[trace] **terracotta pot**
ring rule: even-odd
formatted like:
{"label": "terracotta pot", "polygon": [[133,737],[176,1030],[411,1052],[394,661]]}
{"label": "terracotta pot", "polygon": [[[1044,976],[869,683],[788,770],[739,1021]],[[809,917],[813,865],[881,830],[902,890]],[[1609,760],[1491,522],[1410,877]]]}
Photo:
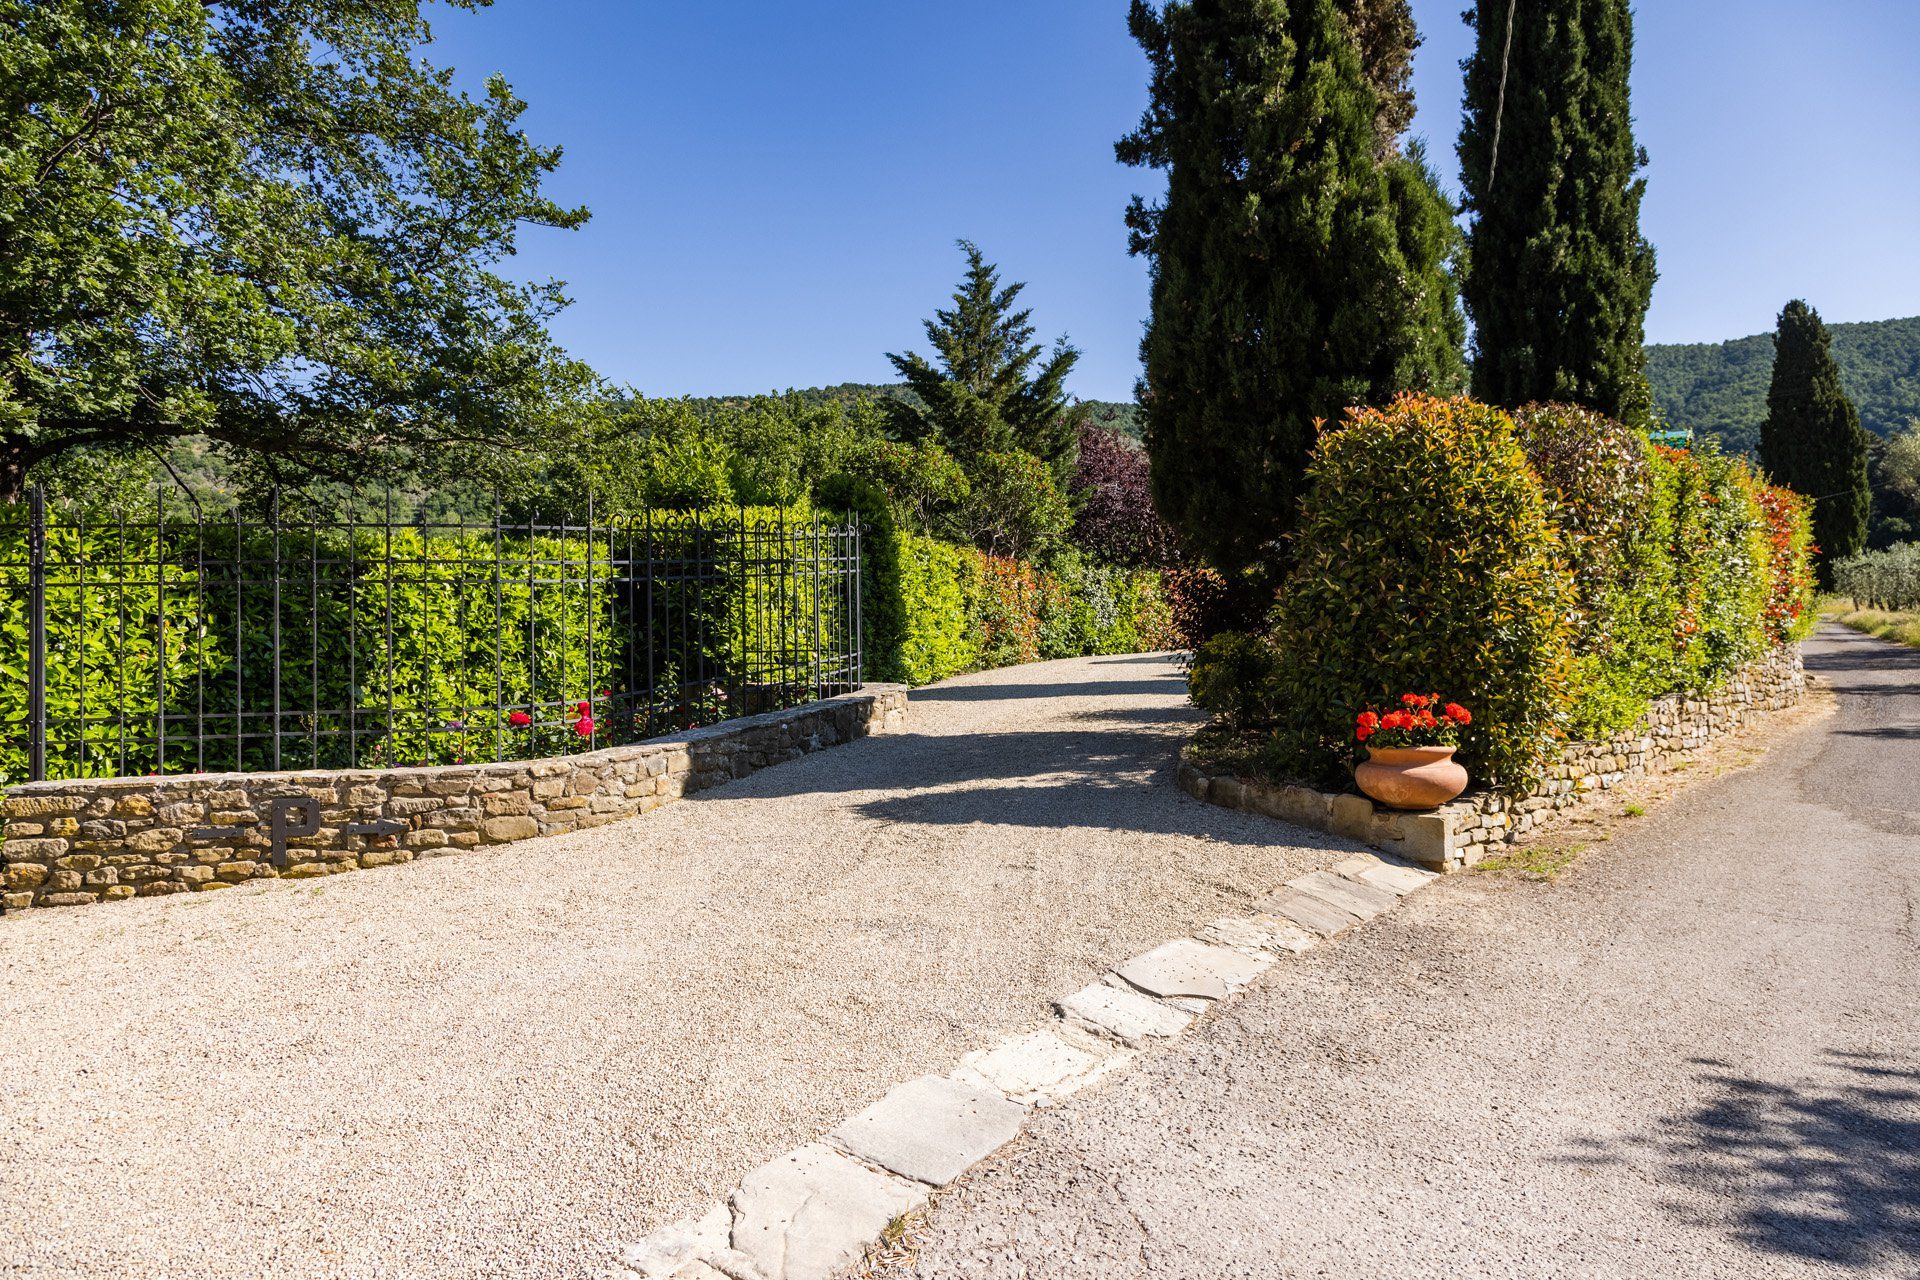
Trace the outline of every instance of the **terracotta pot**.
{"label": "terracotta pot", "polygon": [[1369,759],[1359,764],[1355,771],[1355,780],[1361,791],[1369,797],[1392,808],[1411,810],[1429,809],[1453,800],[1464,791],[1468,782],[1467,770],[1453,759],[1456,748],[1452,745],[1397,748],[1368,748]]}

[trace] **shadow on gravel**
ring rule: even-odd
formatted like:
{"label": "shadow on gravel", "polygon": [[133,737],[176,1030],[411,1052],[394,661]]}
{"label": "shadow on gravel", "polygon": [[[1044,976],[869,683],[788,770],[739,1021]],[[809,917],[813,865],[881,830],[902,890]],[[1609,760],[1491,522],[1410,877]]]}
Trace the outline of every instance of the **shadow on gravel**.
{"label": "shadow on gravel", "polygon": [[1723,1063],[1702,1059],[1702,1079],[1714,1096],[1649,1143],[1660,1152],[1675,1180],[1724,1202],[1737,1238],[1752,1248],[1848,1268],[1893,1267],[1902,1275],[1920,1260],[1920,1068],[1884,1054],[1828,1051],[1829,1064],[1842,1074],[1838,1083],[1787,1086],[1730,1074]]}
{"label": "shadow on gravel", "polygon": [[1074,683],[1022,684],[995,684],[932,686],[910,691],[910,702],[1012,701],[1023,698],[1148,696],[1184,698],[1185,680],[1178,677],[1155,679]]}

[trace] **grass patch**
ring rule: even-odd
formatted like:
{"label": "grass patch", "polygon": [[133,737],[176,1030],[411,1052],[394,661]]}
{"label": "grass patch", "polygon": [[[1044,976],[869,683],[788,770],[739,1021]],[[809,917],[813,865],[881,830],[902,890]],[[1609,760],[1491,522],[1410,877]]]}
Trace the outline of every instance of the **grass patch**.
{"label": "grass patch", "polygon": [[1632,818],[1644,817],[1647,811],[1644,806],[1636,803],[1629,803],[1622,808],[1624,816]]}
{"label": "grass patch", "polygon": [[1915,648],[1920,648],[1920,612],[1852,608],[1852,603],[1844,599],[1829,597],[1822,601],[1822,612],[1824,616],[1860,632]]}
{"label": "grass patch", "polygon": [[1513,873],[1532,881],[1551,882],[1557,880],[1585,849],[1585,845],[1560,846],[1538,845],[1490,857],[1475,865],[1472,870],[1477,873]]}

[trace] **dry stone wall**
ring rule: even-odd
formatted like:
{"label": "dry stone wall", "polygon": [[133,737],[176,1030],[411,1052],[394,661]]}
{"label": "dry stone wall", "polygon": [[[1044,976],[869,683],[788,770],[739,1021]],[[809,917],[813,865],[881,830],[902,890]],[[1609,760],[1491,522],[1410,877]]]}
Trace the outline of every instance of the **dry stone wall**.
{"label": "dry stone wall", "polygon": [[1179,784],[1196,797],[1227,807],[1259,812],[1294,824],[1329,831],[1442,871],[1463,869],[1549,821],[1559,812],[1627,780],[1667,771],[1719,736],[1735,731],[1762,714],[1795,706],[1805,694],[1805,675],[1799,645],[1780,648],[1742,670],[1717,691],[1660,698],[1632,730],[1605,741],[1571,743],[1530,792],[1520,796],[1476,792],[1432,811],[1411,813],[1387,809],[1358,794],[1333,793],[1210,771],[1190,757],[1182,760]]}
{"label": "dry stone wall", "polygon": [[573,756],[496,764],[408,769],[201,775],[35,783],[12,788],[4,801],[5,909],[71,905],[220,888],[261,878],[318,876],[598,826],[649,811],[686,795],[811,752],[905,725],[906,686],[870,684],[858,693],[635,744]]}

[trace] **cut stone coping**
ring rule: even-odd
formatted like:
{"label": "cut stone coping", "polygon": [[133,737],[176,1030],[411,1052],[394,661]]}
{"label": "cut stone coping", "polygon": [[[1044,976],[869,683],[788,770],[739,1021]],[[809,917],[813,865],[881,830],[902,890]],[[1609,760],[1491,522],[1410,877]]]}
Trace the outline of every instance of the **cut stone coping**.
{"label": "cut stone coping", "polygon": [[[1360,795],[1248,777],[1207,767],[1190,746],[1183,751],[1177,785],[1199,800],[1338,835],[1442,873],[1464,870],[1494,853],[1497,848],[1543,826],[1561,812],[1627,780],[1668,771],[1712,742],[1765,714],[1796,705],[1804,695],[1805,677],[1799,644],[1780,647],[1737,672],[1722,688],[1708,693],[1677,694],[1655,700],[1635,727],[1608,740],[1568,744],[1532,789],[1519,796],[1480,791],[1425,812],[1399,812]],[[1363,879],[1369,887],[1391,889],[1393,885]]]}
{"label": "cut stone coping", "polygon": [[1098,981],[1057,1001],[1055,1019],[964,1056],[950,1074],[911,1080],[816,1141],[767,1162],[747,1175],[725,1201],[692,1218],[664,1226],[620,1253],[622,1265],[607,1273],[615,1280],[824,1280],[852,1268],[893,1222],[1015,1138],[1031,1114],[1124,1069],[1147,1046],[1177,1037],[1268,969],[1319,944],[1324,934],[1301,918],[1324,920],[1335,934],[1361,921],[1331,899],[1365,902],[1370,916],[1382,913],[1438,876],[1397,860],[1362,852],[1280,888],[1270,901],[1298,914],[1270,910],[1212,921],[1196,937],[1175,939],[1120,964]]}

